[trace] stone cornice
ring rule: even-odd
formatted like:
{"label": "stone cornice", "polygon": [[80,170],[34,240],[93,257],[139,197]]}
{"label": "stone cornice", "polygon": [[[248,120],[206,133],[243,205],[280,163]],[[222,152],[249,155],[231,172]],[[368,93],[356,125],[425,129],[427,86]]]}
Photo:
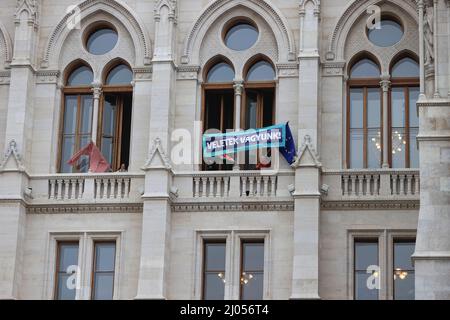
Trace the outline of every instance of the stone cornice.
{"label": "stone cornice", "polygon": [[426,101],[420,101],[416,104],[418,108],[425,107],[450,107],[450,100],[428,100]]}
{"label": "stone cornice", "polygon": [[143,213],[143,204],[139,203],[128,203],[126,204],[95,204],[73,205],[66,205],[62,204],[54,205],[29,205],[27,208],[27,214],[78,214],[103,213]]}
{"label": "stone cornice", "polygon": [[242,211],[251,211],[255,212],[264,211],[294,211],[294,201],[289,201],[287,202],[231,202],[223,203],[225,202],[207,203],[180,203],[172,204],[172,208],[173,212],[212,212],[227,211],[231,212]]}
{"label": "stone cornice", "polygon": [[321,209],[324,210],[382,210],[420,210],[420,201],[418,200],[392,201],[380,200],[374,200],[370,201],[321,201]]}

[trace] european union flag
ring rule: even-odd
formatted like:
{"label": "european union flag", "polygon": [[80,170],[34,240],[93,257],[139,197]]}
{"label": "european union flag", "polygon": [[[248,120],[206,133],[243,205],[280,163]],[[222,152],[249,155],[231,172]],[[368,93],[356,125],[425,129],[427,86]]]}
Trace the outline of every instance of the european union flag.
{"label": "european union flag", "polygon": [[289,122],[287,122],[286,125],[286,138],[285,145],[284,147],[280,147],[280,152],[284,157],[290,165],[295,162],[296,150],[294,139],[292,135],[292,133],[289,126]]}

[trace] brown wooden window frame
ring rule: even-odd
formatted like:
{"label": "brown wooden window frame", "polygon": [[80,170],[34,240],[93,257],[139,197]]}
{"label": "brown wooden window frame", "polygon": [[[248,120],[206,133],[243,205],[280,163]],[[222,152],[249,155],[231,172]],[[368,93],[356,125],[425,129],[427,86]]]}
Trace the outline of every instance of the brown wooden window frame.
{"label": "brown wooden window frame", "polygon": [[404,134],[406,138],[405,153],[405,168],[411,168],[410,149],[411,151],[410,138],[410,112],[418,112],[415,110],[411,110],[410,101],[410,88],[419,88],[420,83],[418,78],[394,78],[394,76],[391,80],[391,87],[389,91],[389,102],[388,109],[389,117],[388,115],[389,123],[389,154],[389,164],[392,169],[393,166],[392,147],[392,134],[393,130],[392,123],[392,88],[404,88],[405,110],[405,121]]}
{"label": "brown wooden window frame", "polygon": [[[53,300],[58,300],[59,290],[58,290],[60,279],[59,275],[62,274],[67,274],[67,272],[60,271],[61,246],[64,245],[77,245],[78,247],[78,251],[77,262],[79,259],[79,254],[80,244],[79,240],[57,240],[56,243],[56,250],[55,259],[56,257],[55,266],[54,280],[53,296]],[[77,275],[78,277],[81,275]]]}
{"label": "brown wooden window frame", "polygon": [[[116,273],[117,251],[117,241],[115,240],[111,240],[103,239],[101,240],[95,240],[93,243],[93,256],[92,261],[91,278],[91,282],[90,299],[94,301],[95,295],[95,283],[96,275],[99,273],[112,273],[113,281],[113,290],[112,295],[114,298],[114,293],[115,279]],[[114,269],[111,271],[96,271],[97,261],[97,244],[114,244],[114,252],[115,250],[114,259]]]}
{"label": "brown wooden window frame", "polygon": [[[347,125],[346,130],[346,150],[347,168],[351,168],[351,139],[350,135],[351,129],[351,89],[363,89],[363,165],[363,169],[368,168],[368,117],[368,89],[372,89],[376,88],[379,89],[380,97],[380,144],[381,148],[380,161],[380,168],[381,168],[383,156],[383,143],[384,139],[383,132],[384,125],[383,120],[383,94],[382,89],[380,86],[380,79],[370,78],[359,78],[348,80],[347,91],[346,121]],[[354,169],[360,169],[359,167]]]}
{"label": "brown wooden window frame", "polygon": [[[224,270],[206,270],[207,257],[206,252],[206,247],[209,245],[223,245],[225,248],[225,256],[224,258],[226,262],[227,246],[227,240],[225,239],[206,239],[204,240],[203,241],[203,251],[202,264],[201,295],[201,300],[205,300],[206,286],[206,275],[209,274],[216,274],[223,273],[226,280],[227,275],[226,270],[226,265],[225,263]],[[225,296],[225,290],[224,292],[224,298]]]}
{"label": "brown wooden window frame", "polygon": [[[239,299],[242,300],[243,298],[243,288],[244,284],[242,283],[241,278],[244,272],[248,273],[257,274],[262,274],[263,278],[263,299],[264,297],[264,273],[266,273],[264,259],[263,262],[263,269],[261,270],[244,270],[244,246],[248,244],[253,244],[262,245],[263,247],[264,252],[265,250],[265,245],[266,247],[265,239],[242,239],[240,245],[240,263],[239,284]],[[265,256],[265,251],[264,254]]]}

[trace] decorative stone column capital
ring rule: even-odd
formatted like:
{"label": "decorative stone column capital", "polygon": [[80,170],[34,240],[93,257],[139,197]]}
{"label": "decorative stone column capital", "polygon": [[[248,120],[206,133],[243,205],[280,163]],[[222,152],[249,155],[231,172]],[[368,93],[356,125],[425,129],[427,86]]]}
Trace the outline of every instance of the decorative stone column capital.
{"label": "decorative stone column capital", "polygon": [[383,91],[384,92],[388,92],[391,86],[391,81],[387,79],[382,79],[384,80],[380,81],[380,85]]}
{"label": "decorative stone column capital", "polygon": [[235,95],[237,95],[241,96],[243,93],[243,87],[244,89],[243,82],[241,81],[236,81],[233,86],[235,93]]}
{"label": "decorative stone column capital", "polygon": [[92,90],[94,97],[94,99],[99,99],[102,92],[102,87],[100,83],[93,83],[92,86]]}

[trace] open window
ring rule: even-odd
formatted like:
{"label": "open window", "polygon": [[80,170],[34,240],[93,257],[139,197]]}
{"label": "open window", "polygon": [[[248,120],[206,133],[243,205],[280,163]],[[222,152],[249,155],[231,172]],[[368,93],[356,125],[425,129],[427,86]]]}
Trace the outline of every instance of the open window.
{"label": "open window", "polygon": [[93,71],[88,65],[80,62],[75,64],[69,68],[66,78],[63,94],[62,119],[61,123],[60,134],[59,171],[64,173],[81,172],[87,172],[89,168],[89,158],[86,156],[82,156],[76,165],[72,167],[66,163],[72,156],[91,141],[92,129],[93,101],[93,97],[91,87],[93,80]]}
{"label": "open window", "polygon": [[[247,67],[245,81],[244,85],[245,89],[244,101],[243,120],[244,130],[257,129],[270,126],[274,124],[275,116],[275,70],[272,64],[268,61],[262,58],[251,60]],[[263,150],[256,150],[245,152],[245,161],[244,170],[254,170],[263,167],[270,166],[271,149],[269,148]]]}
{"label": "open window", "polygon": [[122,170],[126,170],[129,165],[132,109],[132,97],[133,89],[131,84],[133,77],[132,71],[128,65],[124,64],[117,64],[110,68],[106,76],[103,89],[103,97],[99,121],[100,120],[97,140],[100,148],[105,158],[111,165],[112,171]]}
{"label": "open window", "polygon": [[[234,117],[235,112],[233,83],[235,75],[234,69],[228,61],[224,60],[214,60],[207,69],[205,76],[206,82],[203,86],[203,120],[205,133],[226,133],[227,131],[234,130]],[[222,160],[215,158],[213,164],[212,160],[206,159],[203,165],[203,170],[232,170],[233,164],[227,162],[226,158]]]}

